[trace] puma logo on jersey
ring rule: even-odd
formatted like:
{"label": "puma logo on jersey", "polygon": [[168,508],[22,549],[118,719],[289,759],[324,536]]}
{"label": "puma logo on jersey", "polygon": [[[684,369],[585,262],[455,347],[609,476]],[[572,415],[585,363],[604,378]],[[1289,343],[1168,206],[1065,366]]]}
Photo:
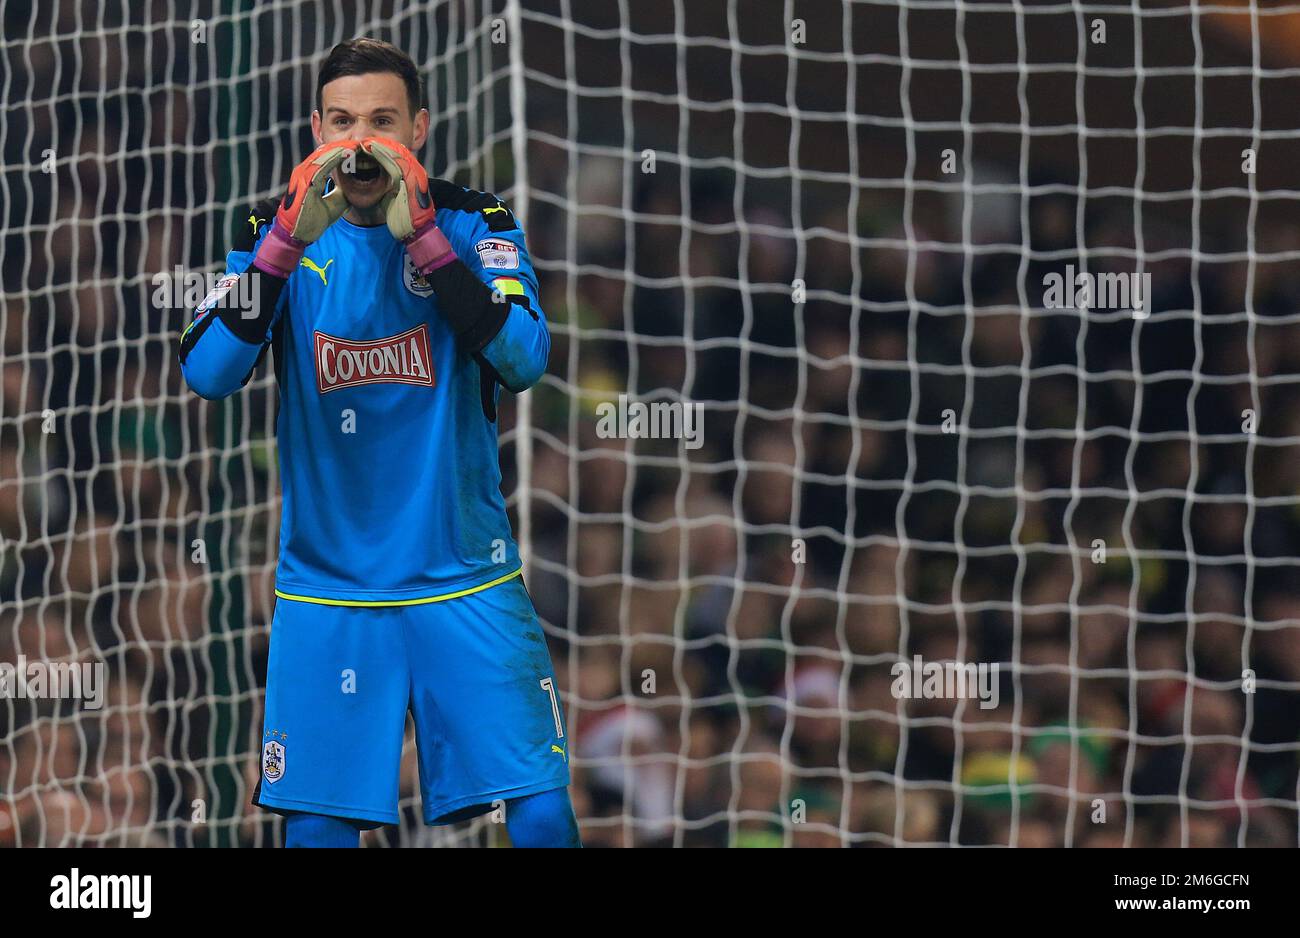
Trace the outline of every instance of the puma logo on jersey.
{"label": "puma logo on jersey", "polygon": [[254,213],[249,216],[248,220],[252,229],[254,237],[256,237],[259,222],[265,222],[266,218],[258,218]]}
{"label": "puma logo on jersey", "polygon": [[318,332],[314,333],[314,347],[319,393],[324,393],[341,388],[374,383],[396,383],[431,387],[435,386],[427,323],[398,335],[367,341],[344,339]]}
{"label": "puma logo on jersey", "polygon": [[495,206],[479,209],[490,231],[501,232],[515,230],[517,225],[511,213],[499,199]]}
{"label": "puma logo on jersey", "polygon": [[551,747],[551,751],[561,754],[567,764],[567,755],[564,749],[558,745],[552,744]]}
{"label": "puma logo on jersey", "polygon": [[303,257],[301,260],[301,265],[318,274],[323,284],[327,284],[326,271],[330,265],[334,262],[333,258],[329,259],[322,268],[309,258]]}

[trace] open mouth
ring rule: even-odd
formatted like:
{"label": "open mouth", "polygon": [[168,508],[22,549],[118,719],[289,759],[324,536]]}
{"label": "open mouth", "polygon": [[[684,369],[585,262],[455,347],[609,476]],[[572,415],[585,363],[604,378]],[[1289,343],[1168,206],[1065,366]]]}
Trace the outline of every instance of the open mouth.
{"label": "open mouth", "polygon": [[355,170],[352,175],[355,181],[365,183],[373,181],[379,177],[381,169],[377,162],[358,159],[356,165]]}

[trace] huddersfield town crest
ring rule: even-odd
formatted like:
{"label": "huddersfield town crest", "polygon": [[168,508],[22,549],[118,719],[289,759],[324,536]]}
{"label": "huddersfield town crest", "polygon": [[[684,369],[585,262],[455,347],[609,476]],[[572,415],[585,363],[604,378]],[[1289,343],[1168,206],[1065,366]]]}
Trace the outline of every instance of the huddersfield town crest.
{"label": "huddersfield town crest", "polygon": [[262,769],[264,777],[268,783],[273,783],[282,778],[285,771],[285,749],[282,744],[274,740],[269,740],[264,744],[262,759]]}
{"label": "huddersfield town crest", "polygon": [[428,296],[432,294],[433,290],[432,284],[422,275],[418,272],[412,259],[409,254],[403,253],[404,266],[403,275],[406,288],[412,293],[418,296]]}

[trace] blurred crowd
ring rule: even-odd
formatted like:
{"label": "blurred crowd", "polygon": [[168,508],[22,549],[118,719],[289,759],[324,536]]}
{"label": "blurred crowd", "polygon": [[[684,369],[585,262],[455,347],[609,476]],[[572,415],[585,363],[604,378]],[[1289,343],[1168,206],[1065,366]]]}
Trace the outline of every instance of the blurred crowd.
{"label": "blurred crowd", "polygon": [[[532,395],[530,491],[518,492],[517,408],[502,395],[504,490],[532,513],[528,586],[548,631],[572,736],[573,799],[589,846],[874,846],[928,844],[1049,846],[1296,845],[1300,736],[1300,458],[1300,288],[1285,259],[1300,246],[1300,224],[1261,218],[1248,261],[1245,224],[1194,232],[1151,211],[1136,233],[1131,205],[1064,194],[1049,175],[964,222],[960,190],[906,194],[906,186],[808,185],[713,165],[682,171],[669,152],[651,175],[606,157],[535,139],[529,147],[527,230],[554,339],[550,371]],[[105,661],[111,680],[104,709],[23,699],[0,702],[0,844],[262,845],[277,842],[279,821],[247,804],[257,772],[278,521],[274,383],[268,365],[229,403],[207,404],[184,388],[174,351],[186,312],[150,304],[153,273],[213,267],[229,238],[210,153],[167,148],[194,101],[161,89],[135,120],[125,96],[7,114],[0,444],[0,660]],[[1153,283],[1149,314],[1044,309],[1043,276],[1067,268],[1128,272],[1139,248]],[[594,407],[619,395],[704,404],[704,445],[598,438]],[[999,664],[1000,702],[895,699],[891,665],[914,658]],[[491,816],[436,832],[421,828],[411,739],[401,783],[405,823],[366,834],[367,845],[503,843]],[[28,48],[21,95],[59,80],[54,49]],[[21,139],[58,140],[56,173],[33,172]],[[160,84],[147,61],[116,61],[142,87]]]}
{"label": "blurred crowd", "polygon": [[[1153,289],[1146,313],[1043,309],[1043,276],[1066,268],[1125,271],[1133,245],[1132,208],[1099,211],[1059,193],[1016,200],[1011,214],[976,231],[973,241],[1006,248],[963,251],[959,202],[906,218],[899,192],[862,197],[856,219],[839,202],[801,207],[807,231],[799,245],[777,191],[746,192],[744,218],[733,217],[734,176],[707,174],[687,187],[690,206],[681,206],[677,179],[654,177],[637,186],[638,219],[689,215],[696,230],[638,221],[627,244],[617,224],[580,235],[578,263],[608,270],[579,276],[569,306],[561,254],[544,293],[561,329],[549,382],[535,397],[533,597],[561,641],[593,805],[593,840],[681,843],[1132,845],[1294,844],[1300,720],[1300,598],[1294,567],[1299,545],[1296,288],[1283,263],[1189,260],[1190,233],[1151,223],[1143,231]],[[613,388],[653,399],[705,401],[704,446],[597,439],[589,406]],[[1000,664],[1000,706],[893,698],[891,664],[922,658]],[[580,203],[609,204],[618,167],[582,164]],[[530,237],[544,268],[549,246],[563,243],[563,217],[537,208]],[[1279,223],[1257,231],[1261,255],[1293,251],[1300,229]],[[562,166],[540,159],[533,178],[564,193]],[[1202,242],[1209,254],[1238,249],[1231,233]],[[796,278],[809,285],[806,304],[791,302]]]}

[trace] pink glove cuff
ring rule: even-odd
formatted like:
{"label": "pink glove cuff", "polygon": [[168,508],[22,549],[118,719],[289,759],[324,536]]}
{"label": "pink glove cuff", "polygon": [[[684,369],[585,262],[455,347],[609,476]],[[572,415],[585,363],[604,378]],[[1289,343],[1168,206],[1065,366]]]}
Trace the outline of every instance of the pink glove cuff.
{"label": "pink glove cuff", "polygon": [[252,265],[262,271],[281,278],[288,278],[299,264],[307,245],[285,233],[277,218],[273,223],[258,249]]}
{"label": "pink glove cuff", "polygon": [[428,274],[458,259],[447,238],[436,225],[430,225],[417,233],[405,242],[407,251],[420,274]]}

